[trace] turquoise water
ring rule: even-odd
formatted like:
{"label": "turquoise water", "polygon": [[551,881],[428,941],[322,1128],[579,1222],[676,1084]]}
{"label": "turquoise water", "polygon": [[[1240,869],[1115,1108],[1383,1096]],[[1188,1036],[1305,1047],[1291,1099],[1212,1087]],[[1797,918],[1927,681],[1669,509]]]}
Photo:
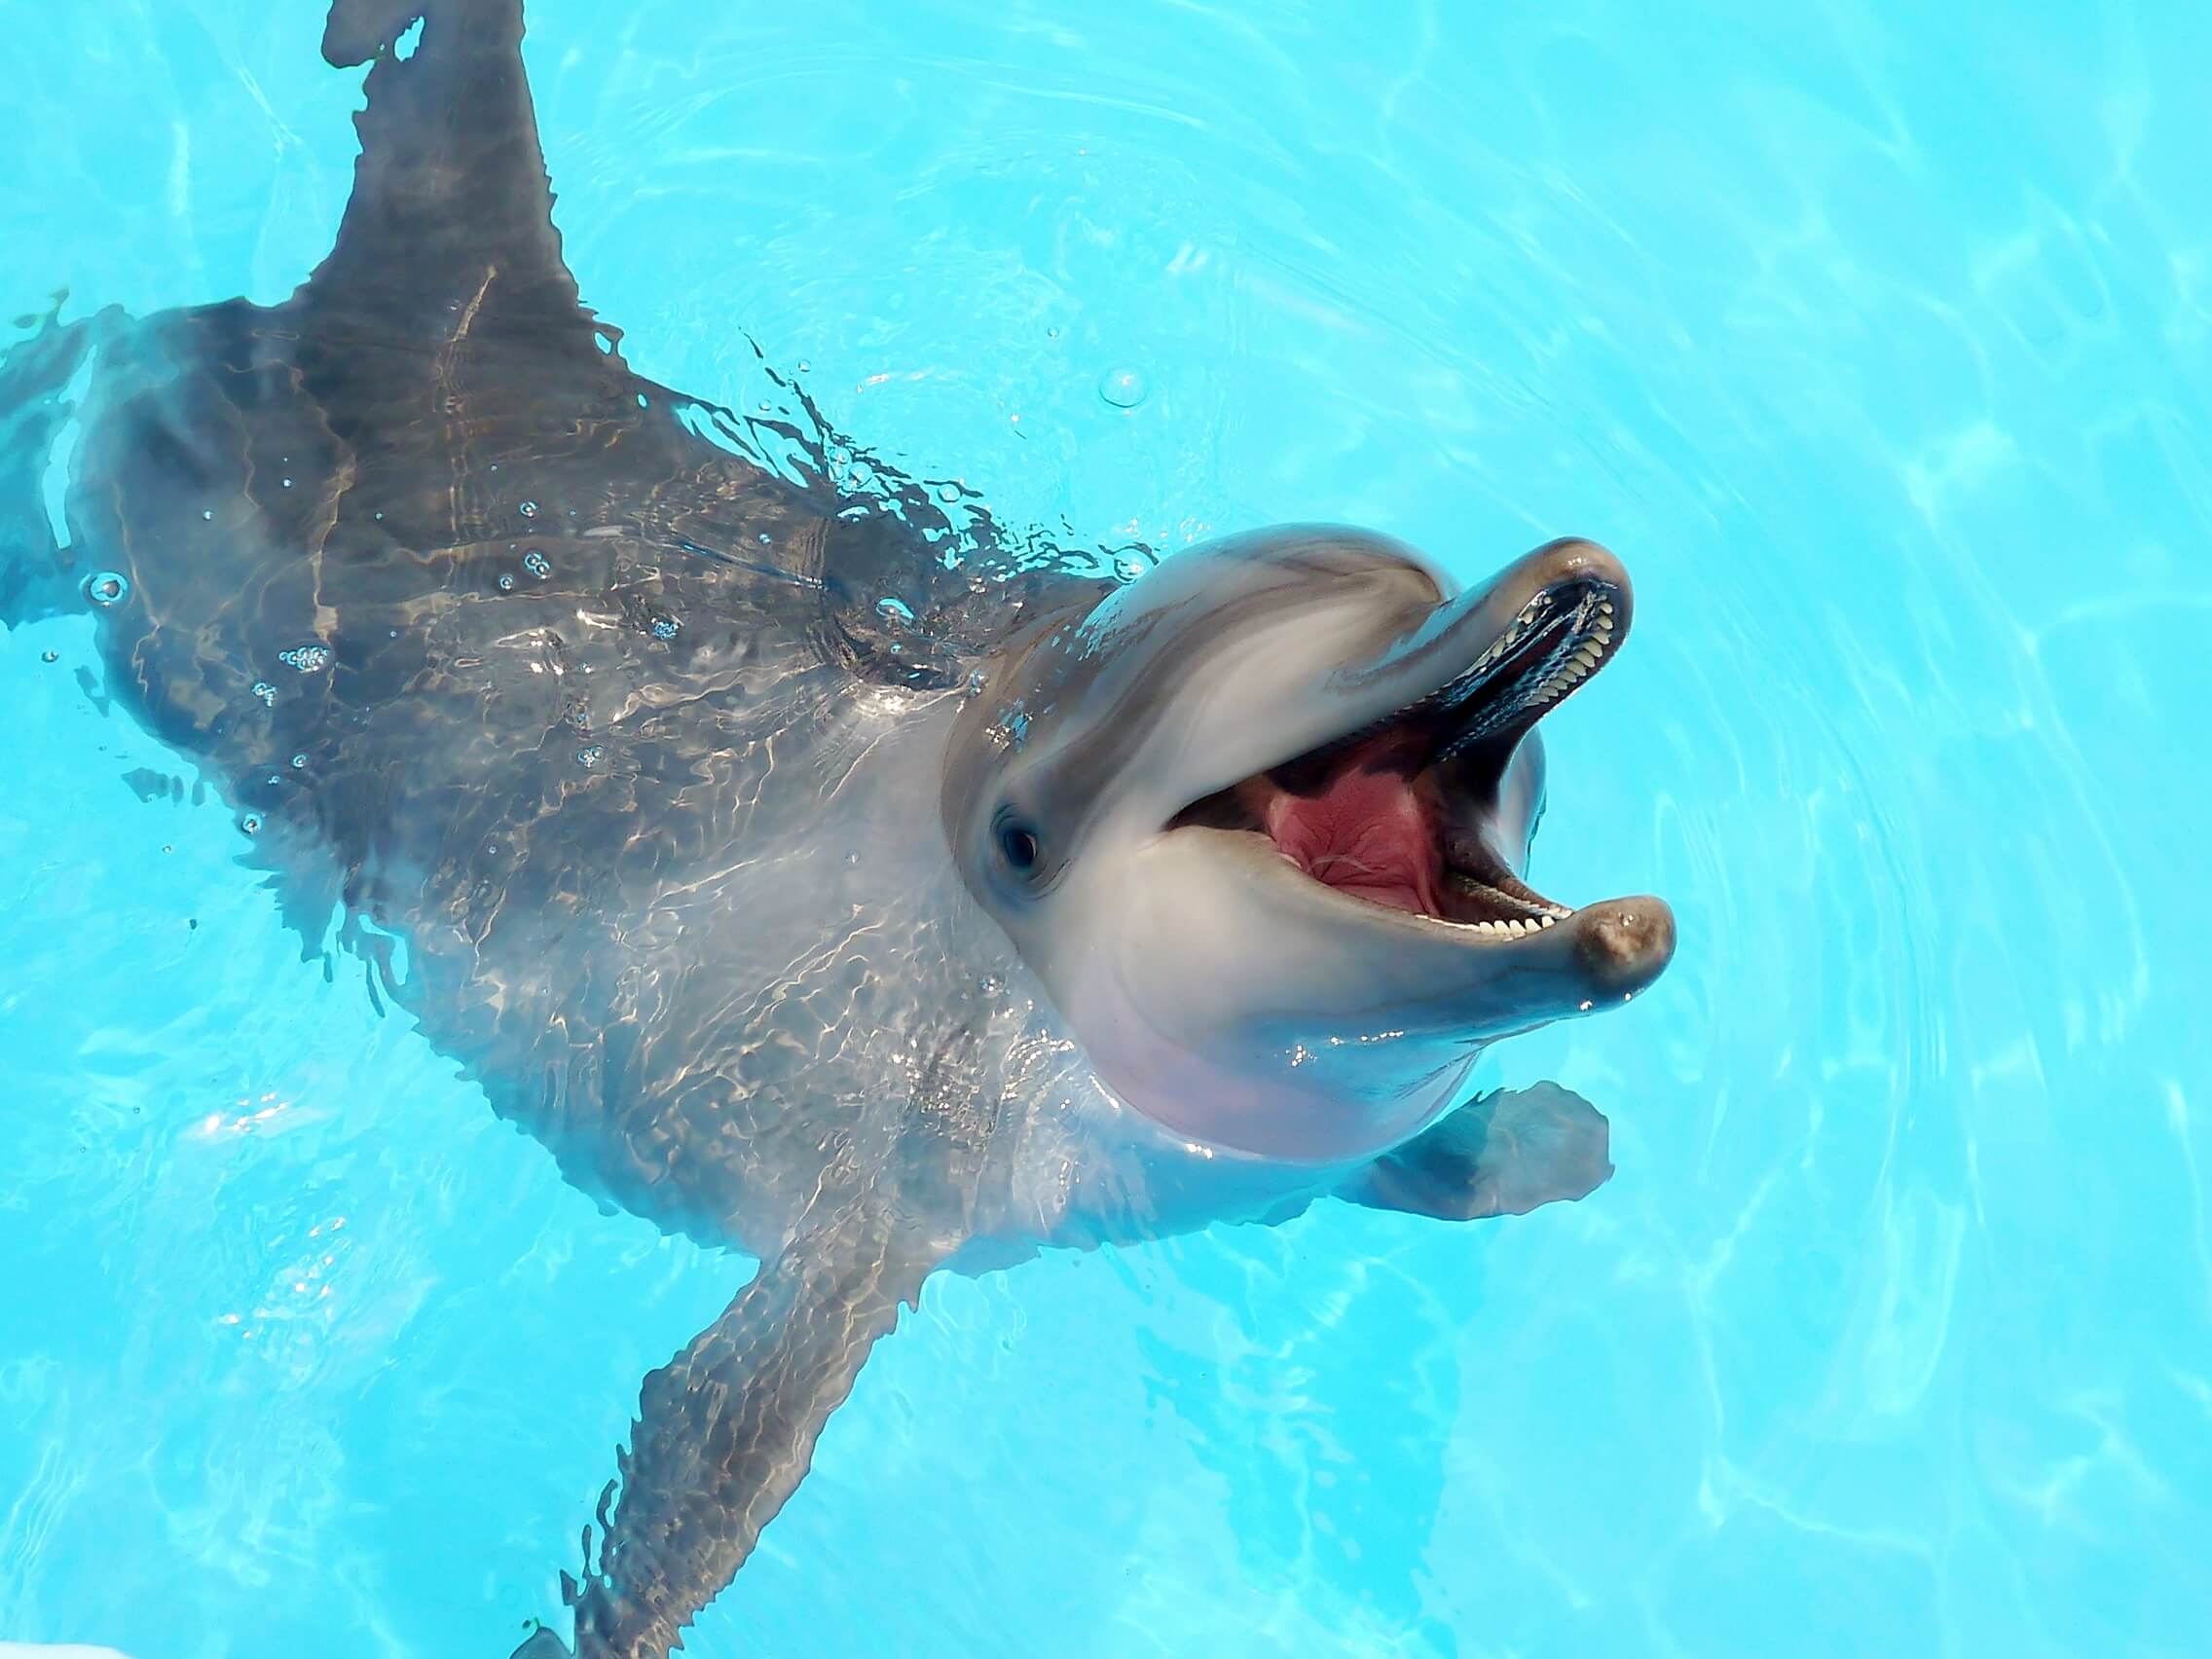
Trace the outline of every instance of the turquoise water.
{"label": "turquoise water", "polygon": [[[1374,524],[1473,577],[1558,533],[1604,540],[1637,573],[1638,634],[1618,665],[1549,723],[1554,789],[1535,879],[1567,900],[1650,888],[1677,904],[1678,962],[1636,1008],[1493,1050],[1486,1080],[1561,1079],[1612,1116],[1617,1177],[1584,1203],[1471,1229],[1326,1206],[1298,1223],[933,1283],[825,1437],[815,1472],[689,1646],[719,1654],[2197,1653],[2212,1627],[2212,1261],[2207,1184],[2212,654],[2212,143],[2201,118],[2212,24],[2193,6],[1218,6],[536,4],[528,53],[571,266],[643,373],[744,407],[766,392],[749,337],[861,439],[1079,539],[1178,545],[1227,528],[1310,516]],[[96,1641],[166,1655],[501,1654],[557,1594],[645,1373],[717,1313],[743,1269],[593,1207],[365,991],[357,962],[302,960],[217,805],[137,797],[126,775],[178,767],[104,702],[82,618],[0,638],[9,780],[0,818],[0,1641]],[[320,65],[317,7],[0,2],[0,313],[281,296],[327,247],[348,186],[358,78]]]}

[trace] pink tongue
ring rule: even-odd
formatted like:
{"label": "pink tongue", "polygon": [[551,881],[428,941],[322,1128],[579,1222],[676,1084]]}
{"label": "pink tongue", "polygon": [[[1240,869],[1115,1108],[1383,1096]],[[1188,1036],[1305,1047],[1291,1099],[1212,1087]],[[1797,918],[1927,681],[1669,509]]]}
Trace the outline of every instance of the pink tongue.
{"label": "pink tongue", "polygon": [[1279,848],[1314,879],[1371,901],[1410,911],[1440,915],[1437,843],[1425,812],[1401,772],[1363,770],[1356,764],[1340,773],[1322,793],[1308,797],[1277,792],[1266,805],[1264,823]]}

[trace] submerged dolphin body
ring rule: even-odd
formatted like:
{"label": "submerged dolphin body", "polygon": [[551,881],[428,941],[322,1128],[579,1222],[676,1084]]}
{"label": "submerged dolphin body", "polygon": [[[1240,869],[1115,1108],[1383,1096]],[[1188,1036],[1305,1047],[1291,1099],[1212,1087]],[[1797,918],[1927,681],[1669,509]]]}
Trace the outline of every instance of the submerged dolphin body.
{"label": "submerged dolphin body", "polygon": [[[775,462],[733,417],[634,375],[563,265],[522,62],[520,0],[337,0],[324,44],[333,64],[371,62],[355,183],[333,252],[289,301],[51,324],[0,366],[0,619],[90,607],[117,694],[224,793],[306,938],[338,926],[426,1033],[585,1190],[761,1264],[718,1321],[648,1380],[601,1548],[572,1596],[583,1652],[658,1655],[732,1576],[804,1472],[825,1420],[933,1270],[981,1271],[1033,1253],[1296,1214],[1318,1197],[1463,1219],[1582,1196],[1609,1174],[1604,1119],[1555,1085],[1460,1104],[1472,1059],[1489,1040],[1633,996],[1671,956],[1673,919],[1657,900],[1557,906],[1520,879],[1543,789],[1534,720],[1611,658],[1630,623],[1627,576],[1603,549],[1554,542],[1458,596],[1407,549],[1356,531],[1282,530],[1197,548],[1124,585],[977,523],[962,540],[895,474],[866,491],[832,483],[822,435],[783,430]],[[69,468],[63,524],[38,504],[54,454]]]}

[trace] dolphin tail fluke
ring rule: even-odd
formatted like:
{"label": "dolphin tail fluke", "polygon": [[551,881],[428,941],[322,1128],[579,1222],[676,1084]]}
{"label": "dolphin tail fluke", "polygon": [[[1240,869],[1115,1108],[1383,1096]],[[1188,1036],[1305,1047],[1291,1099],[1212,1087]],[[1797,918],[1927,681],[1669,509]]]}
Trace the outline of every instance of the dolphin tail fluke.
{"label": "dolphin tail fluke", "polygon": [[1585,1098],[1554,1083],[1544,1082],[1526,1089],[1500,1091],[1476,1099],[1365,1167],[1339,1191],[1339,1197],[1368,1206],[1456,1221],[1529,1212],[1545,1203],[1580,1199],[1611,1176],[1608,1122]]}
{"label": "dolphin tail fluke", "polygon": [[603,1500],[600,1568],[572,1587],[578,1659],[662,1659],[686,1624],[733,1578],[765,1527],[800,1483],[829,1416],[848,1395],[869,1348],[895,1326],[901,1303],[912,1305],[937,1256],[905,1245],[891,1229],[855,1215],[796,1239],[760,1269],[717,1321],[646,1382],[610,1518]]}
{"label": "dolphin tail fluke", "polygon": [[563,257],[522,50],[524,28],[522,0],[333,0],[327,20],[322,53],[336,66],[369,62],[365,106],[355,119],[361,145],[352,190],[334,246],[297,297],[342,334],[349,323],[384,342],[529,337],[538,349],[564,338],[579,351],[599,352],[592,322]]}
{"label": "dolphin tail fluke", "polygon": [[65,324],[50,313],[35,332],[0,352],[0,625],[11,628],[84,605],[76,586],[86,572],[78,571],[61,512],[79,375],[88,365],[98,327],[111,313]]}

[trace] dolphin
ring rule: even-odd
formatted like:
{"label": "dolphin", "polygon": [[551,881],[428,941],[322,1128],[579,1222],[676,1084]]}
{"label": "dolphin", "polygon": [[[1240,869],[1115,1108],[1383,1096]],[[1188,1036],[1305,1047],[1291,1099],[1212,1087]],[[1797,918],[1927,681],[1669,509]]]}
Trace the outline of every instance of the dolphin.
{"label": "dolphin", "polygon": [[220,793],[304,941],[342,940],[387,997],[585,1192],[758,1265],[715,1322],[649,1378],[578,1577],[563,1579],[580,1653],[657,1656],[730,1580],[804,1474],[825,1422],[929,1274],[1300,1213],[1318,1198],[1460,1220],[1584,1197],[1610,1174],[1604,1118],[1556,1084],[1467,1099],[1468,1071],[1492,1041],[1634,998],[1672,957],[1673,916],[1652,897],[1566,906],[1525,881],[1545,786],[1537,720],[1609,663],[1630,632],[1633,593],[1620,561],[1587,540],[1554,540],[1462,592],[1408,546],[1348,527],[1279,527],[1178,552],[1135,578],[974,513],[956,525],[914,480],[853,452],[793,388],[803,419],[753,420],[638,375],[565,266],[523,63],[521,0],[335,0],[322,46],[332,66],[368,65],[353,187],[331,253],[286,301],[48,320],[0,361],[0,620],[89,612],[113,694]]}

